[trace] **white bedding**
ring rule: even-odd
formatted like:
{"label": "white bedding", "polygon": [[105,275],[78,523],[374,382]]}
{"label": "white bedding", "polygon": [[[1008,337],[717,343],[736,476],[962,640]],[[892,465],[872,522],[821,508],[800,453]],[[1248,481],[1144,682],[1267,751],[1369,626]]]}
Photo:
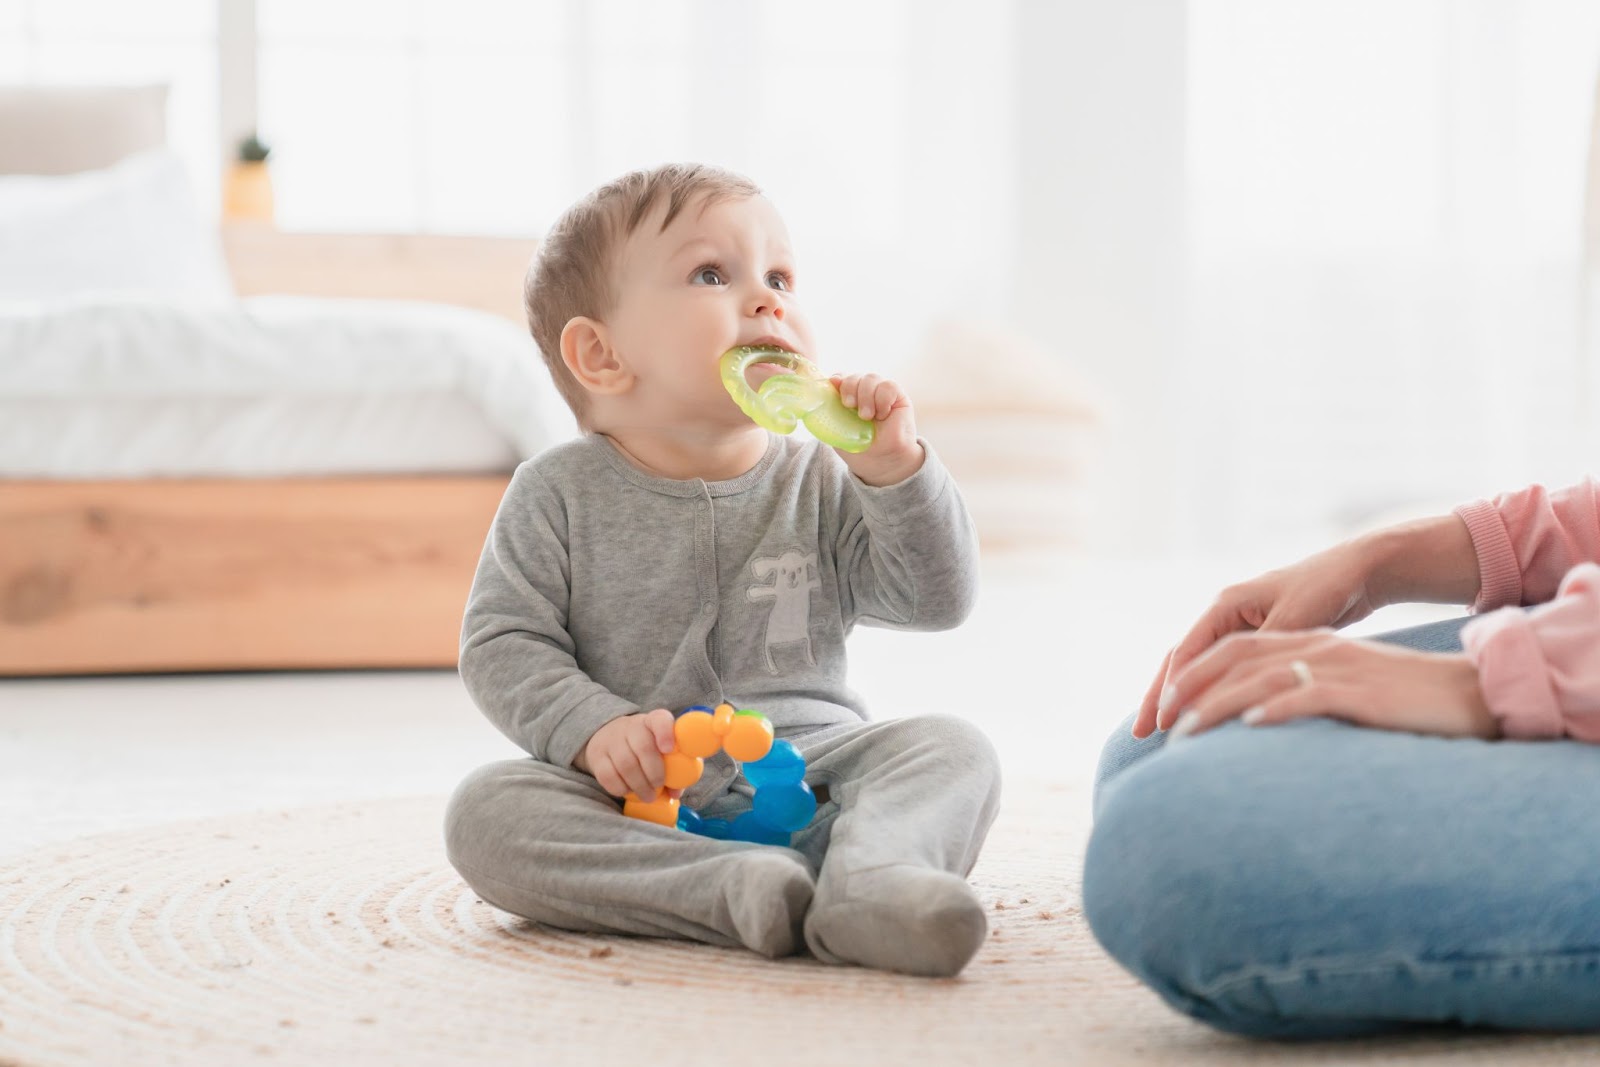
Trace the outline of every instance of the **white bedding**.
{"label": "white bedding", "polygon": [[459,308],[411,302],[259,297],[228,303],[181,304],[168,300],[94,299],[0,305],[0,476],[62,479],[474,472],[507,471],[528,456],[576,431],[526,331],[494,316]]}

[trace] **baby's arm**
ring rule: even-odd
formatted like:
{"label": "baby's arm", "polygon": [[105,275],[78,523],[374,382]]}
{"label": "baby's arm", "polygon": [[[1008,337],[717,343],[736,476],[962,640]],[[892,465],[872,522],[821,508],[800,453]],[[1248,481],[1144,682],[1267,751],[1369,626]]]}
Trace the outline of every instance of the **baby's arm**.
{"label": "baby's arm", "polygon": [[910,401],[895,383],[870,376],[837,379],[844,403],[878,422],[873,446],[860,455],[840,454],[852,476],[839,489],[835,556],[846,620],[902,629],[935,630],[953,628],[968,616],[976,598],[978,563],[977,534],[958,489],[942,463],[916,434]]}
{"label": "baby's arm", "polygon": [[459,666],[461,677],[474,701],[496,727],[535,758],[562,766],[572,766],[594,735],[610,721],[639,712],[639,707],[595,682],[577,665],[575,643],[566,628],[570,571],[566,542],[565,509],[559,496],[528,463],[515,473],[492,524],[469,596],[463,623]]}

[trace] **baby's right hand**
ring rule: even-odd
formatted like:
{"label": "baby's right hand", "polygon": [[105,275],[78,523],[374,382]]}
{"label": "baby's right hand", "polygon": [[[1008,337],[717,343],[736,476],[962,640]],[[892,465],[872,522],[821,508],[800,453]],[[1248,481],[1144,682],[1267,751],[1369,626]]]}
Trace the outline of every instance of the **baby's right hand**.
{"label": "baby's right hand", "polygon": [[649,801],[657,797],[665,779],[665,769],[661,756],[675,749],[674,716],[666,708],[614,718],[593,734],[573,764],[576,769],[592,775],[607,793],[620,797],[631,793],[643,800]]}

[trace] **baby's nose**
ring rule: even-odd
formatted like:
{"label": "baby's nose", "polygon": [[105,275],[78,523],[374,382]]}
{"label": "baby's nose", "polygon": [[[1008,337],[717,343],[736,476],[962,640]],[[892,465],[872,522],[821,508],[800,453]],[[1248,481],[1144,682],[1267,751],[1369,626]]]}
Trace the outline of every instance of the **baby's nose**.
{"label": "baby's nose", "polygon": [[785,317],[785,311],[780,299],[770,290],[764,289],[755,295],[750,304],[750,315],[755,316],[770,315],[780,321]]}

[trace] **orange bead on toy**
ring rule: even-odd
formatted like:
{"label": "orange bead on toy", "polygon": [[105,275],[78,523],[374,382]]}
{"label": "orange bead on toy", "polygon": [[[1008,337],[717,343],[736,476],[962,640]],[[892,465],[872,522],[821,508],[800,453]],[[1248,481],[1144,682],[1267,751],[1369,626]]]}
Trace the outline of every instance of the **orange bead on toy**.
{"label": "orange bead on toy", "polygon": [[732,758],[742,763],[758,761],[766,756],[772,747],[774,731],[770,722],[763,717],[741,713],[734,718],[727,736],[723,740],[724,748]]}
{"label": "orange bead on toy", "polygon": [[688,755],[680,750],[661,756],[665,767],[665,787],[669,789],[685,789],[697,782],[703,773],[703,759]]}
{"label": "orange bead on toy", "polygon": [[675,797],[669,798],[660,793],[654,801],[644,801],[630,793],[624,802],[623,813],[627,816],[653,822],[668,827],[676,827],[679,818],[680,801]]}
{"label": "orange bead on toy", "polygon": [[676,750],[690,757],[703,759],[716,753],[721,747],[721,738],[716,730],[713,715],[703,711],[689,711],[680,716],[674,726]]}

